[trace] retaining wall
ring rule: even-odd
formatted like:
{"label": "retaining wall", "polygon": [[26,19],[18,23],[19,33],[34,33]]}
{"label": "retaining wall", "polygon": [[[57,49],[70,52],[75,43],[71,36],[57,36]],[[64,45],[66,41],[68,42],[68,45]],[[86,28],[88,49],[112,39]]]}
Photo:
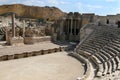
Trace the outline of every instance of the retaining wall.
{"label": "retaining wall", "polygon": [[35,51],[29,52],[25,52],[17,54],[9,55],[4,55],[0,56],[0,61],[4,61],[9,60],[16,59],[29,57],[41,55],[50,54],[52,53],[64,51],[64,47],[58,47],[60,48],[56,48],[44,50]]}

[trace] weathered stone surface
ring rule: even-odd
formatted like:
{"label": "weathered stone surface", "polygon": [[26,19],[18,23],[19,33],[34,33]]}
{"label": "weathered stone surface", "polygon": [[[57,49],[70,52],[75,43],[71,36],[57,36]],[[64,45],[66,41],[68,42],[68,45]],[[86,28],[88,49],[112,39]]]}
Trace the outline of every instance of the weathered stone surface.
{"label": "weathered stone surface", "polygon": [[8,55],[8,60],[14,59],[14,55]]}
{"label": "weathered stone surface", "polygon": [[25,37],[24,39],[24,43],[27,44],[33,44],[34,43],[33,38],[34,37]]}
{"label": "weathered stone surface", "polygon": [[42,42],[47,41],[51,41],[51,37],[49,36],[46,36],[42,37],[24,37],[24,43],[27,44],[32,44]]}
{"label": "weathered stone surface", "polygon": [[9,37],[8,41],[7,39],[7,44],[12,45],[21,45],[25,42],[24,41],[22,37],[14,37],[16,38],[12,37]]}

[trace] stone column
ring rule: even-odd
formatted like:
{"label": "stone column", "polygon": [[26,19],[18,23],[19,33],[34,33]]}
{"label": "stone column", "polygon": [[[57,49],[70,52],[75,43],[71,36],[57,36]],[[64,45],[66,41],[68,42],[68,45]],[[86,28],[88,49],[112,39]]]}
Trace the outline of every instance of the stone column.
{"label": "stone column", "polygon": [[23,21],[23,37],[25,37],[25,21]]}
{"label": "stone column", "polygon": [[77,24],[77,20],[75,18],[74,25],[74,35],[76,35],[76,30]]}
{"label": "stone column", "polygon": [[80,38],[81,36],[80,30],[82,26],[82,18],[80,19],[79,17],[78,20],[78,31],[79,29],[78,33],[79,31],[78,36],[78,41],[79,41],[82,39]]}
{"label": "stone column", "polygon": [[16,14],[12,13],[12,37],[15,37],[15,15]]}
{"label": "stone column", "polygon": [[5,37],[6,35],[6,41],[8,41],[8,21],[5,22],[7,22],[5,28],[6,32]]}
{"label": "stone column", "polygon": [[69,34],[69,23],[70,25],[69,20],[68,18],[67,22],[67,26],[68,30],[67,29],[68,32],[68,36]]}
{"label": "stone column", "polygon": [[60,24],[60,36],[63,32],[63,25],[64,21],[63,18]]}
{"label": "stone column", "polygon": [[81,24],[79,19],[77,19],[77,23],[75,24],[77,24],[76,29],[78,30],[80,28],[80,24]]}
{"label": "stone column", "polygon": [[[76,24],[76,30],[78,29],[79,23],[79,19],[77,19]],[[75,32],[76,35],[76,31]]]}
{"label": "stone column", "polygon": [[53,41],[57,41],[57,33],[53,33],[52,41],[53,39]]}
{"label": "stone column", "polygon": [[73,37],[72,29],[73,27],[73,18],[70,18],[70,23],[71,21],[70,26],[70,30],[69,37],[69,41],[72,41]]}
{"label": "stone column", "polygon": [[70,34],[72,34],[72,30],[73,24],[73,19],[71,17],[71,25]]}

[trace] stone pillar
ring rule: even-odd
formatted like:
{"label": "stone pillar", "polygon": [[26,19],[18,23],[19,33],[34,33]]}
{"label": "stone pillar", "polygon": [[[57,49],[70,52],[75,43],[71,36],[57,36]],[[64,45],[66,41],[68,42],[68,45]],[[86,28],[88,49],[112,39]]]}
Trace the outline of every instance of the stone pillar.
{"label": "stone pillar", "polygon": [[73,37],[72,29],[73,27],[73,18],[71,18],[70,21],[71,22],[70,25],[70,32],[69,37],[69,41],[72,41]]}
{"label": "stone pillar", "polygon": [[68,31],[67,29],[68,32],[68,36],[69,34],[69,18],[67,21],[67,25]]}
{"label": "stone pillar", "polygon": [[81,19],[77,19],[77,25],[76,29],[80,29],[80,23],[81,25],[80,20]]}
{"label": "stone pillar", "polygon": [[[5,31],[6,31],[5,34],[6,41],[8,41],[8,20],[6,20]],[[3,25],[2,24],[2,26],[3,26]]]}
{"label": "stone pillar", "polygon": [[76,21],[76,25],[75,34],[75,41],[78,41],[79,37],[79,35],[78,31],[80,27],[80,21],[77,17]]}
{"label": "stone pillar", "polygon": [[15,15],[16,14],[12,13],[12,37],[15,37]]}
{"label": "stone pillar", "polygon": [[60,24],[60,36],[63,32],[63,27],[64,23],[63,25],[64,21],[63,18]]}
{"label": "stone pillar", "polygon": [[82,26],[82,19],[78,18],[78,33],[79,31],[78,36],[78,41],[80,41],[80,39],[81,35],[80,30]]}
{"label": "stone pillar", "polygon": [[73,24],[73,19],[71,17],[71,27],[70,25],[71,29],[70,30],[70,34],[72,34],[72,30]]}
{"label": "stone pillar", "polygon": [[23,37],[25,37],[25,21],[23,21]]}
{"label": "stone pillar", "polygon": [[60,23],[60,36],[63,32],[63,18]]}
{"label": "stone pillar", "polygon": [[66,19],[66,34],[67,32],[66,36],[66,40],[69,40],[69,19]]}
{"label": "stone pillar", "polygon": [[53,41],[57,41],[57,33],[53,33],[52,41],[53,39]]}
{"label": "stone pillar", "polygon": [[75,18],[74,25],[74,35],[76,35],[76,30],[77,24],[77,20]]}

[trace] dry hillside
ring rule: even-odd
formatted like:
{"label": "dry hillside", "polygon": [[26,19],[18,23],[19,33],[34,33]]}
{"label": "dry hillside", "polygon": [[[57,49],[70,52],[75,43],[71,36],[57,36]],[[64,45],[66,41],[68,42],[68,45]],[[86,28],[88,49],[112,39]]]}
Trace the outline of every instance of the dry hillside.
{"label": "dry hillside", "polygon": [[62,16],[66,14],[59,9],[55,7],[47,7],[49,6],[43,7],[33,6],[29,6],[21,4],[12,4],[10,5],[1,5],[0,8],[0,15],[6,13],[10,12],[14,12],[17,13],[18,16],[23,17],[37,18],[38,19],[43,18],[47,18],[51,20],[53,20],[57,19]]}

